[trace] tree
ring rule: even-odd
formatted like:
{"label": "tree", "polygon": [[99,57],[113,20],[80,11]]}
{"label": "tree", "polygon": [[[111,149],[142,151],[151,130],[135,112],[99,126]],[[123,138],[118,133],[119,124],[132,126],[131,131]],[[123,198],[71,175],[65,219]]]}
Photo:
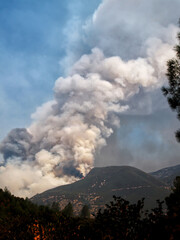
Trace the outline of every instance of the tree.
{"label": "tree", "polygon": [[167,224],[165,225],[169,226],[167,228],[171,234],[171,239],[180,239],[180,176],[177,176],[174,181],[174,185],[172,189],[172,193],[165,199],[167,207]]}
{"label": "tree", "polygon": [[84,205],[82,208],[80,216],[82,218],[90,218],[90,213],[89,206],[88,205]]}
{"label": "tree", "polygon": [[[144,203],[144,199],[140,200],[135,204],[130,204],[130,202],[120,197],[113,196],[113,201],[110,202],[110,204],[106,204],[106,206],[103,212],[99,210],[96,216],[95,221],[96,232],[99,233],[99,237],[97,239],[125,239],[127,240],[144,239],[144,235],[145,233],[142,226],[143,222],[141,215],[142,215],[143,211]],[[100,238],[101,235],[102,238]]]}
{"label": "tree", "polygon": [[69,217],[67,218],[73,217],[73,207],[71,203],[69,202],[62,211],[62,214],[67,217]]}
{"label": "tree", "polygon": [[60,207],[58,202],[53,202],[51,208],[53,211],[58,212],[60,211]]}
{"label": "tree", "polygon": [[[177,112],[177,117],[180,121],[180,31],[177,36],[179,44],[175,46],[176,56],[176,58],[169,60],[167,64],[168,68],[167,70],[167,74],[169,86],[167,87],[163,87],[162,89],[163,93],[167,98],[169,104],[172,110]],[[179,143],[180,141],[180,128],[176,133],[176,138]],[[179,20],[179,24],[180,26],[180,22]]]}
{"label": "tree", "polygon": [[168,209],[168,214],[171,216],[177,216],[179,219],[180,222],[180,176],[177,176],[174,181],[173,184],[174,185],[172,189],[172,193],[166,198],[166,202]]}

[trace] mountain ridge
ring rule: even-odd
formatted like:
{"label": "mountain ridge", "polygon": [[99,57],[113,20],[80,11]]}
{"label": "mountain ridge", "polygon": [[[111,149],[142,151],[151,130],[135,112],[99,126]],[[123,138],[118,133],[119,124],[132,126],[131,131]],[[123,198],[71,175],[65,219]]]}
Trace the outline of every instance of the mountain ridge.
{"label": "mountain ridge", "polygon": [[94,168],[89,172],[85,178],[71,184],[60,186],[46,191],[40,194],[35,195],[30,199],[34,202],[40,204],[50,204],[50,205],[54,202],[59,202],[61,209],[71,201],[77,213],[78,213],[83,205],[86,204],[91,206],[91,211],[96,212],[98,208],[103,208],[106,203],[112,200],[112,195],[120,196],[130,201],[131,202],[135,202],[141,198],[145,198],[145,205],[148,209],[154,207],[157,199],[164,199],[170,192],[167,184],[158,180],[158,179],[149,174],[142,171],[134,167],[126,166],[110,166],[106,167],[100,167]]}
{"label": "mountain ridge", "polygon": [[173,185],[173,181],[175,178],[175,177],[179,175],[180,177],[180,164],[178,165],[172,166],[163,168],[153,172],[150,172],[149,174],[155,177],[161,181],[165,182],[167,185],[171,186]]}

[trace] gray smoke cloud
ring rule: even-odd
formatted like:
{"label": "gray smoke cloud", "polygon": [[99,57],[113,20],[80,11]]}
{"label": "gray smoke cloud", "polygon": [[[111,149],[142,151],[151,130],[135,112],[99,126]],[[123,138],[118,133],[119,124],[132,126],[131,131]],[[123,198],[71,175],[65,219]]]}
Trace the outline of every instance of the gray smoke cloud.
{"label": "gray smoke cloud", "polygon": [[179,145],[175,138],[174,133],[178,126],[179,126],[179,122],[169,108],[166,110],[162,109],[157,111],[152,114],[142,115],[131,115],[125,114],[120,116],[121,122],[121,127],[110,136],[107,140],[107,146],[103,147],[101,151],[96,153],[95,160],[95,166],[101,167],[111,165],[117,166],[118,165],[130,165],[141,169],[147,172],[155,171],[162,168],[179,164],[179,152],[180,154]]}
{"label": "gray smoke cloud", "polygon": [[12,157],[12,159],[15,155],[15,157],[19,157],[23,160],[25,160],[29,154],[29,148],[31,141],[32,137],[27,131],[25,128],[20,129],[16,128],[18,129],[13,129],[3,141],[0,146],[0,150],[3,155],[4,159],[7,160]]}
{"label": "gray smoke cloud", "polygon": [[122,1],[114,0],[105,0],[100,5],[92,17],[84,27],[86,31],[87,40],[90,46],[96,46],[101,48],[106,55],[112,56],[117,55],[126,60],[142,57],[146,56],[146,45],[149,39],[156,38],[165,42],[174,42],[174,34],[169,34],[167,31],[167,27],[171,28],[178,23],[180,2],[177,0],[152,0],[148,1],[142,0],[120,0]]}
{"label": "gray smoke cloud", "polygon": [[[176,42],[176,36],[178,29],[173,23],[179,18],[177,10],[180,5],[179,1],[174,1],[174,13],[165,19],[165,14],[161,13],[167,8],[171,9],[172,1],[162,0],[157,5],[156,1],[124,0],[104,0],[91,18],[83,27],[87,42],[92,48],[91,53],[82,55],[69,70],[69,75],[56,80],[54,88],[54,99],[37,108],[36,112],[32,114],[32,124],[26,129],[13,129],[1,143],[0,148],[4,160],[0,170],[0,183],[2,188],[6,186],[14,193],[21,196],[29,196],[55,186],[70,183],[86,175],[94,165],[94,156],[106,145],[106,141],[120,125],[119,115],[123,113],[141,113],[146,110],[148,114],[153,111],[151,94],[165,83],[166,61],[174,57],[173,47]],[[147,101],[142,103],[142,98]]]}

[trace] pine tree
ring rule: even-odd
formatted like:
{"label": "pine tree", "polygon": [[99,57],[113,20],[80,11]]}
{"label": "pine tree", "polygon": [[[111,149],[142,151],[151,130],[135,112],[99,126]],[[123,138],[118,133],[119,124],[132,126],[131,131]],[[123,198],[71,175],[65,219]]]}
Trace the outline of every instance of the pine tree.
{"label": "pine tree", "polygon": [[180,176],[177,176],[174,181],[173,184],[174,185],[172,189],[172,193],[166,198],[166,203],[168,208],[168,212],[169,216],[173,216],[173,215],[178,217],[178,218],[180,222]]}
{"label": "pine tree", "polygon": [[58,202],[53,202],[51,208],[53,211],[58,212],[60,211],[60,207]]}
{"label": "pine tree", "polygon": [[69,202],[62,211],[63,215],[69,218],[72,217],[73,217],[73,207],[71,203]]}
{"label": "pine tree", "polygon": [[[168,65],[167,74],[169,86],[167,87],[163,87],[162,89],[163,93],[167,98],[169,104],[172,110],[177,112],[177,117],[180,121],[180,31],[177,36],[178,40],[178,45],[175,46],[176,56],[176,58],[169,60],[167,64]],[[180,142],[180,128],[176,133],[176,137],[178,142]],[[179,20],[179,24],[180,26],[180,22]]]}
{"label": "pine tree", "polygon": [[90,213],[89,206],[88,205],[84,205],[82,208],[80,216],[82,218],[90,218]]}

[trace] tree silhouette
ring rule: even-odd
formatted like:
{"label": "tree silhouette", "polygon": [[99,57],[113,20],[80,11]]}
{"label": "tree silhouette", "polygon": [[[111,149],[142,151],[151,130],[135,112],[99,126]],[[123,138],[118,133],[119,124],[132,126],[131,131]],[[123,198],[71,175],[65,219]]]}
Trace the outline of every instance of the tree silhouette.
{"label": "tree silhouette", "polygon": [[172,216],[176,218],[176,216],[179,220],[180,222],[180,176],[177,176],[174,181],[173,184],[174,185],[172,189],[172,192],[166,199],[165,198],[166,202],[168,209],[168,215],[172,217]]}
{"label": "tree silhouette", "polygon": [[73,240],[83,240],[85,239],[92,240],[96,239],[101,240],[115,240],[119,239],[124,240],[148,240],[161,239],[165,240],[174,239],[180,239],[180,176],[175,179],[171,194],[165,200],[167,207],[166,212],[163,206],[163,202],[157,201],[158,206],[150,211],[143,211],[144,199],[140,200],[136,203],[131,203],[120,197],[113,197],[113,201],[106,205],[103,211],[99,210],[97,214],[92,218],[86,218],[88,207],[86,204],[82,209],[82,217],[73,216],[73,206],[69,202],[62,212],[58,210],[56,211],[57,204],[53,204],[54,208],[46,206],[39,206],[31,202],[27,199],[24,199],[13,196],[9,191],[0,189],[0,239],[9,240],[13,239],[16,240],[22,239],[26,240],[33,239],[37,239],[41,240],[48,239],[56,240],[60,239]]}
{"label": "tree silhouette", "polygon": [[[163,87],[162,89],[163,93],[167,98],[169,104],[172,110],[177,112],[177,117],[180,121],[180,34],[179,32],[177,36],[178,40],[178,45],[175,46],[176,56],[176,58],[169,60],[167,64],[168,65],[167,74],[169,86],[167,87]],[[180,141],[180,128],[176,133],[176,138],[179,143]],[[180,26],[180,22],[179,20],[179,24]]]}
{"label": "tree silhouette", "polygon": [[90,213],[89,206],[88,205],[84,205],[82,208],[80,215],[81,218],[90,218]]}
{"label": "tree silhouette", "polygon": [[[133,239],[141,239],[142,235],[144,234],[142,226],[143,222],[141,216],[144,204],[144,199],[138,201],[137,204],[131,204],[126,200],[120,197],[113,196],[114,200],[109,203],[111,204],[106,204],[106,208],[103,212],[99,211],[97,214],[95,221],[96,226],[97,230],[95,231],[99,232],[99,239]],[[107,238],[110,237],[112,238]]]}
{"label": "tree silhouette", "polygon": [[62,211],[62,214],[67,217],[69,217],[67,218],[73,217],[73,207],[71,203],[69,202]]}
{"label": "tree silhouette", "polygon": [[[169,231],[171,234],[171,239],[176,239],[180,239],[180,176],[177,176],[174,181],[174,187],[172,188],[172,192],[165,200],[167,207],[167,223]],[[173,235],[173,238],[172,237]]]}
{"label": "tree silhouette", "polygon": [[51,206],[51,209],[56,212],[60,211],[60,207],[58,202],[53,202]]}

